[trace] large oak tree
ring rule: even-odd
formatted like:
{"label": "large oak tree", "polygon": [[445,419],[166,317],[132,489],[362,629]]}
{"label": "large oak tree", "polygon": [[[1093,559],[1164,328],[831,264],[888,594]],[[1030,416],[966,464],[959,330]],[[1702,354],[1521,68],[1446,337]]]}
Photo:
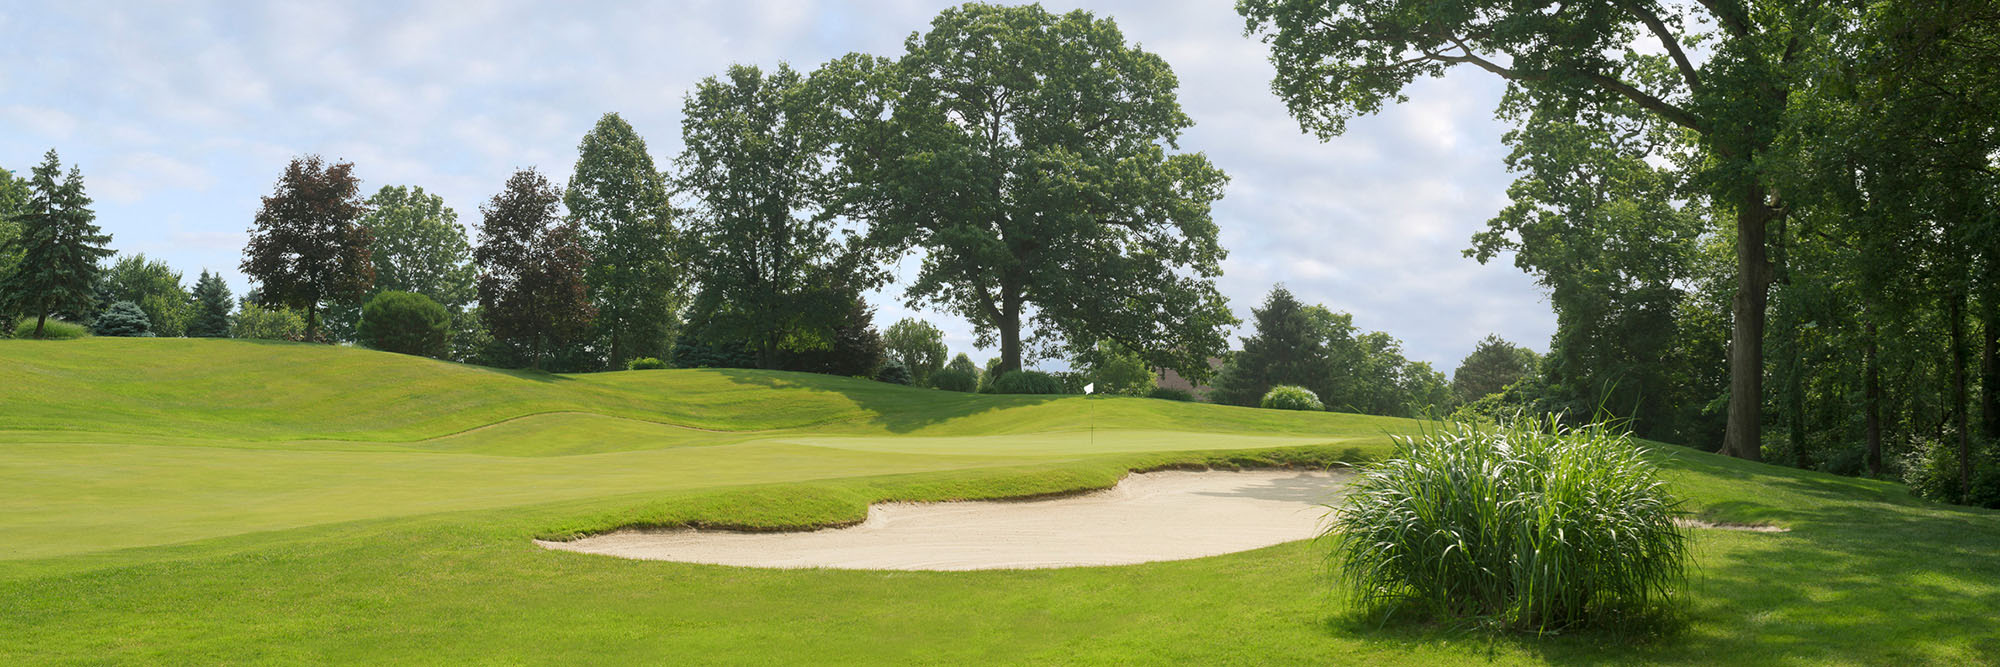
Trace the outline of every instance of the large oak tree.
{"label": "large oak tree", "polygon": [[1200,153],[1176,153],[1178,135],[1192,124],[1177,102],[1177,79],[1164,59],[1128,43],[1114,22],[1079,10],[1056,16],[1035,5],[1006,7],[974,3],[943,11],[925,34],[912,34],[897,61],[850,55],[820,71],[842,118],[843,213],[869,223],[871,241],[887,250],[921,249],[921,266],[905,293],[913,303],[937,306],[968,318],[984,344],[999,343],[1002,371],[1022,367],[1025,329],[1042,348],[1086,349],[1108,339],[1142,353],[1149,362],[1199,379],[1209,373],[1207,359],[1227,349],[1223,329],[1236,322],[1212,283],[1224,256],[1210,212],[1227,178]]}

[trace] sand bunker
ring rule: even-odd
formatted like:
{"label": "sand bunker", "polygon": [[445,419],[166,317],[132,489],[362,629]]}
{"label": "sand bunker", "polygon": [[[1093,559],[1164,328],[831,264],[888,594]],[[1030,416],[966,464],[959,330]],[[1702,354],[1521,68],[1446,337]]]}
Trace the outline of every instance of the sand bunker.
{"label": "sand bunker", "polygon": [[872,507],[866,522],[852,527],[805,532],[761,533],[701,530],[623,531],[566,542],[537,541],[547,548],[641,559],[758,567],[917,570],[972,570],[1114,565],[1204,557],[1253,549],[1316,536],[1326,511],[1322,505],[1335,499],[1352,476],[1347,473],[1284,471],[1206,472],[1170,471],[1130,475],[1111,490],[1049,500],[882,504]]}

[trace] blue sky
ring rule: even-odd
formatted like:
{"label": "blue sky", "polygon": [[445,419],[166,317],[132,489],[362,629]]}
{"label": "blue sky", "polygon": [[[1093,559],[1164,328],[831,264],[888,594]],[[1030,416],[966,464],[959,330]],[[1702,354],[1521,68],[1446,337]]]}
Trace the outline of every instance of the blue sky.
{"label": "blue sky", "polygon": [[[0,5],[0,167],[25,172],[51,146],[84,172],[99,218],[117,250],[165,259],[192,279],[203,268],[222,271],[240,293],[247,283],[235,269],[254,212],[290,157],[309,152],[355,162],[366,193],[385,185],[416,185],[440,193],[468,225],[514,169],[534,165],[559,183],[567,180],[579,139],[603,112],[617,111],[638,129],[663,167],[678,153],[681,100],[695,82],[737,63],[807,68],[849,51],[892,56],[948,2],[735,2],[670,3],[418,2],[37,2]],[[1233,178],[1215,213],[1229,257],[1219,286],[1245,321],[1274,282],[1283,282],[1303,299],[1355,314],[1356,325],[1402,338],[1408,354],[1448,372],[1488,332],[1544,350],[1555,321],[1543,293],[1505,257],[1485,266],[1460,256],[1469,239],[1506,201],[1501,124],[1491,118],[1502,86],[1484,73],[1464,71],[1413,86],[1407,102],[1351,124],[1348,134],[1325,144],[1301,132],[1270,89],[1265,47],[1242,34],[1242,23],[1225,0],[1043,3],[1057,12],[1079,7],[1116,19],[1128,39],[1167,59],[1181,79],[1180,102],[1197,124],[1183,137],[1182,150],[1204,152]],[[973,351],[969,326],[949,313],[920,312],[946,330],[953,351]],[[893,285],[873,298],[882,325],[910,314]]]}

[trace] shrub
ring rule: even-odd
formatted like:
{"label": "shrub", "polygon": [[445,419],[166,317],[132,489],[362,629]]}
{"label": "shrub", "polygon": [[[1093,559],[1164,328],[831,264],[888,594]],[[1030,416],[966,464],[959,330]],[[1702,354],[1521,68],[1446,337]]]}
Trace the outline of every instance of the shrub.
{"label": "shrub", "polygon": [[1063,392],[1061,381],[1047,373],[1023,370],[1003,373],[993,384],[993,393],[1000,394],[1059,394]]}
{"label": "shrub", "polygon": [[448,351],[447,338],[451,325],[450,315],[443,306],[426,296],[416,293],[390,290],[378,293],[364,305],[356,333],[360,343],[377,350],[436,358],[443,358]]}
{"label": "shrub", "polygon": [[1394,458],[1363,471],[1334,512],[1326,533],[1338,577],[1366,603],[1404,603],[1434,614],[1484,620],[1519,628],[1558,628],[1641,610],[1668,599],[1684,582],[1689,537],[1676,520],[1679,502],[1668,494],[1656,468],[1626,434],[1600,424],[1567,431],[1554,417],[1483,427],[1454,421],[1418,438],[1398,437]]}
{"label": "shrub", "polygon": [[1148,393],[1148,397],[1158,399],[1187,402],[1195,401],[1194,395],[1190,392],[1182,389],[1162,387],[1157,387]]}
{"label": "shrub", "polygon": [[[91,334],[86,327],[72,322],[51,318],[43,323],[42,339],[73,339],[86,337]],[[34,338],[37,321],[35,317],[26,317],[18,321],[12,331],[12,337],[22,339]]]}
{"label": "shrub", "polygon": [[1263,408],[1288,410],[1321,411],[1325,409],[1318,396],[1312,391],[1302,387],[1287,385],[1280,385],[1270,389],[1262,398],[1258,406]]}
{"label": "shrub", "polygon": [[628,360],[626,366],[627,370],[651,370],[667,368],[667,364],[663,361],[657,358],[651,357],[638,357]]}
{"label": "shrub", "polygon": [[1135,351],[1122,345],[1108,341],[1101,341],[1093,348],[1080,355],[1089,376],[1088,382],[1094,384],[1096,393],[1137,396],[1146,396],[1155,388],[1157,379],[1154,369]]}
{"label": "shrub", "polygon": [[947,368],[934,373],[931,379],[931,386],[941,390],[961,392],[974,392],[978,387],[978,377],[972,373],[956,368]]}
{"label": "shrub", "polygon": [[244,339],[289,340],[296,341],[303,338],[305,326],[303,319],[295,312],[285,307],[267,308],[246,300],[240,307],[231,327],[231,337]]}
{"label": "shrub", "polygon": [[901,385],[910,385],[912,380],[909,370],[899,361],[889,360],[877,371],[875,379],[882,382]]}
{"label": "shrub", "polygon": [[980,372],[978,365],[966,354],[960,353],[954,357],[952,361],[948,364],[947,368],[965,373],[972,376],[976,381]]}
{"label": "shrub", "polygon": [[1993,449],[1976,441],[1971,456],[1973,466],[1970,488],[1962,486],[1956,444],[1919,436],[1901,460],[1902,478],[1914,495],[1937,502],[2000,508],[2000,458]]}
{"label": "shrub", "polygon": [[94,332],[101,336],[124,337],[153,337],[150,320],[142,309],[136,304],[130,301],[120,301],[112,304],[103,314],[98,316],[93,326]]}

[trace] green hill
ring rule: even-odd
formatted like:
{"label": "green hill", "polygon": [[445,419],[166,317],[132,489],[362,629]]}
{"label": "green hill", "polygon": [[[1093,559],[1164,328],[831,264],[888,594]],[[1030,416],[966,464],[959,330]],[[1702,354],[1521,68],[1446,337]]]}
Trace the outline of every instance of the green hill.
{"label": "green hill", "polygon": [[1655,662],[1980,662],[2000,652],[2000,513],[1921,504],[1898,485],[1764,466],[1668,446],[1661,455],[1693,511],[1712,520],[1770,522],[1794,529],[1782,535],[1700,530],[1685,629],[1667,636],[1492,637],[1364,620],[1328,594],[1315,547],[1305,542],[1214,558],[1126,567],[979,573],[776,571],[632,561],[540,550],[529,539],[637,525],[805,526],[859,518],[870,502],[1012,496],[1108,486],[1128,469],[1178,465],[1356,462],[1386,453],[1390,435],[1418,428],[1408,419],[1272,411],[1132,398],[978,396],[787,372],[681,370],[562,375],[495,370],[349,348],[226,340],[105,339],[0,342],[0,662],[494,661],[1005,662],[1534,662],[1579,659]]}

